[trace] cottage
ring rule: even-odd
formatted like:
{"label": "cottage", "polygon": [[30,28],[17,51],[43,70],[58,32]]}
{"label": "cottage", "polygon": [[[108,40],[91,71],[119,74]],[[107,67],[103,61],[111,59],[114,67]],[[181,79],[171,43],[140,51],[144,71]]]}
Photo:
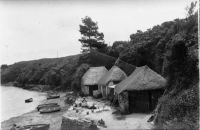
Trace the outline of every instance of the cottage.
{"label": "cottage", "polygon": [[120,82],[126,78],[127,77],[124,71],[119,68],[120,67],[114,66],[105,74],[106,75],[102,77],[99,82],[99,88],[101,91],[102,95],[104,98],[109,96],[112,97],[113,97],[114,93],[114,85]]}
{"label": "cottage", "polygon": [[163,94],[164,88],[166,84],[166,80],[160,75],[152,70],[147,66],[143,66],[141,67],[137,67],[133,73],[123,81],[116,85],[115,90],[115,91],[118,95],[118,100],[121,111],[126,113],[129,112],[148,112],[152,111],[155,107],[157,103],[159,97]]}
{"label": "cottage", "polygon": [[82,82],[81,85],[82,83],[81,89],[84,95],[88,95],[93,96],[93,94],[98,92],[99,91],[98,89],[98,85],[99,81],[105,74],[108,70],[103,66],[99,67],[90,67],[88,71],[84,74],[82,78]]}

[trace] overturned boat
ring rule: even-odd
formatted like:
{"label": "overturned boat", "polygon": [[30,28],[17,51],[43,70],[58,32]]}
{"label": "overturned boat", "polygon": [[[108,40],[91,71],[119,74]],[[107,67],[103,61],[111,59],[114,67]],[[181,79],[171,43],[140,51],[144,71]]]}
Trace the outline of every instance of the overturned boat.
{"label": "overturned boat", "polygon": [[23,126],[23,130],[49,130],[50,124],[36,124],[32,125],[29,125]]}
{"label": "overturned boat", "polygon": [[61,110],[61,107],[58,105],[54,105],[56,106],[48,106],[40,108],[39,111],[42,115],[44,113],[49,113],[56,112]]}
{"label": "overturned boat", "polygon": [[48,103],[46,104],[42,104],[38,105],[36,109],[39,111],[41,108],[55,106],[59,106],[58,103]]}
{"label": "overturned boat", "polygon": [[60,95],[56,94],[51,94],[47,96],[47,99],[51,99],[60,98]]}

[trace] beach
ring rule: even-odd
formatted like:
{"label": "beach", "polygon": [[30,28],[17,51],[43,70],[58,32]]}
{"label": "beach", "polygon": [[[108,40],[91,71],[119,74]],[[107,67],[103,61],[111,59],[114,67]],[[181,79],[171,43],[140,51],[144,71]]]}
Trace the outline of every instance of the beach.
{"label": "beach", "polygon": [[[36,109],[26,113],[9,119],[1,122],[1,130],[9,130],[12,126],[14,124],[21,126],[33,124],[50,124],[50,129],[48,130],[60,130],[62,125],[63,117],[68,113],[74,112],[75,111],[71,110],[72,106],[68,105],[70,104],[65,103],[66,97],[67,92],[65,93],[59,93],[60,97],[61,98],[51,99],[50,100],[44,99],[44,100],[40,102],[40,104],[47,103],[58,103],[61,107],[61,111],[45,114],[40,114]],[[124,115],[126,116],[120,115],[113,115],[113,109],[109,111],[102,112],[95,114],[88,115],[92,118],[97,119],[95,118],[100,119],[102,118],[105,122],[108,128],[98,127],[100,129],[114,129],[118,128],[123,129],[149,129],[153,128],[151,124],[147,122],[149,115],[147,114],[138,114]],[[108,101],[103,100],[99,99],[95,99],[91,97],[85,97],[89,104],[90,103],[97,103],[97,105],[99,101],[101,107],[105,105],[102,104],[106,104],[109,105],[105,108],[110,108],[109,103]],[[77,97],[77,101],[81,100],[83,99],[79,97],[78,99]],[[90,109],[86,109],[87,112]],[[86,118],[88,118],[87,115]],[[83,109],[85,108],[80,108]]]}

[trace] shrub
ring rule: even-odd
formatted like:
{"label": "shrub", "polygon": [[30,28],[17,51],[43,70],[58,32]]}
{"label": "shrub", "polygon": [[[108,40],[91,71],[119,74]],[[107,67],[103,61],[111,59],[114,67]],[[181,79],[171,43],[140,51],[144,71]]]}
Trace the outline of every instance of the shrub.
{"label": "shrub", "polygon": [[[187,127],[193,129],[194,127],[194,129],[198,128],[198,122],[199,110],[198,112],[199,105],[198,88],[198,84],[186,90],[183,90],[178,94],[175,96],[169,94],[162,96],[159,100],[160,108],[158,111],[157,119],[156,120],[156,124],[158,128],[162,126],[162,127],[166,127],[168,129],[175,128],[179,128],[183,127],[179,124],[185,123],[183,124],[187,124]],[[169,124],[165,126],[166,122],[170,122]]]}

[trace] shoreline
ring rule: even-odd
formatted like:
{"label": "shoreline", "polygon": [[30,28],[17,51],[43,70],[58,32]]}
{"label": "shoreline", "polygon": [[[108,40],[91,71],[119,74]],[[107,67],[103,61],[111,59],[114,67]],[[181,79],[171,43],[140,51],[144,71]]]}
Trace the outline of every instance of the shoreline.
{"label": "shoreline", "polygon": [[61,125],[62,119],[62,115],[68,110],[69,106],[68,104],[65,104],[65,93],[59,93],[61,97],[57,99],[53,99],[49,100],[45,99],[39,104],[46,103],[50,103],[54,102],[58,103],[61,107],[61,111],[53,113],[44,114],[40,114],[36,109],[18,116],[12,117],[6,120],[2,121],[1,122],[1,130],[8,130],[13,126],[11,125],[16,124],[20,126],[28,125],[33,124],[42,124],[40,123],[46,124],[50,124],[50,129],[48,130],[59,130]]}
{"label": "shoreline", "polygon": [[[13,118],[14,118],[25,115],[26,114],[32,113],[37,109],[33,109],[33,110],[26,112],[20,115],[11,117],[5,120],[1,121],[1,123],[9,120]],[[39,104],[45,103],[44,102],[48,99],[45,99],[41,101],[40,102]],[[45,93],[44,91],[43,93]],[[26,90],[26,89],[25,88],[25,90]],[[36,90],[36,92],[37,92],[37,91]]]}
{"label": "shoreline", "polygon": [[7,83],[1,83],[1,87],[2,86],[8,87],[11,86],[27,90],[31,91],[42,92],[51,92],[49,91],[58,92],[64,92],[68,90],[62,91],[63,90],[58,91],[55,89],[60,87],[58,85],[56,88],[52,89],[50,85],[35,84],[27,84],[23,85],[17,82],[9,82]]}
{"label": "shoreline", "polygon": [[[63,118],[67,111],[71,113],[70,111],[72,107],[69,102],[65,102],[66,99],[68,99],[68,95],[66,91],[65,93],[60,92],[60,98],[47,100],[47,99],[42,100],[40,104],[47,103],[58,103],[61,107],[61,111],[56,112],[52,113],[40,114],[36,109],[18,116],[12,117],[7,120],[1,121],[1,130],[10,130],[10,129],[14,123],[18,126],[30,125],[35,124],[50,124],[50,126],[49,130],[60,130],[62,125],[63,128]],[[119,126],[124,129],[129,128],[146,128],[151,129],[151,124],[150,124],[146,122],[149,117],[148,115],[142,114],[121,115],[112,115],[113,111],[107,111],[100,113],[103,115],[99,116],[97,112],[99,119],[104,117],[101,116],[108,116],[109,120],[105,119],[106,123],[108,126],[108,128],[99,127],[99,129],[105,129],[114,128],[117,126],[113,127],[112,125],[116,123],[118,123],[122,125],[126,124],[128,126]],[[105,104],[109,103],[99,99],[99,100],[88,97],[87,100],[92,103],[96,103],[100,105],[102,108]],[[118,117],[120,117],[124,118],[124,120],[118,119]],[[134,123],[135,125],[136,126],[131,125],[130,122]],[[74,126],[78,125],[76,123],[72,125]],[[81,96],[79,100],[82,100]],[[77,100],[78,101],[77,97],[75,97]],[[85,110],[88,111],[88,109]],[[69,95],[70,97],[70,92]]]}

